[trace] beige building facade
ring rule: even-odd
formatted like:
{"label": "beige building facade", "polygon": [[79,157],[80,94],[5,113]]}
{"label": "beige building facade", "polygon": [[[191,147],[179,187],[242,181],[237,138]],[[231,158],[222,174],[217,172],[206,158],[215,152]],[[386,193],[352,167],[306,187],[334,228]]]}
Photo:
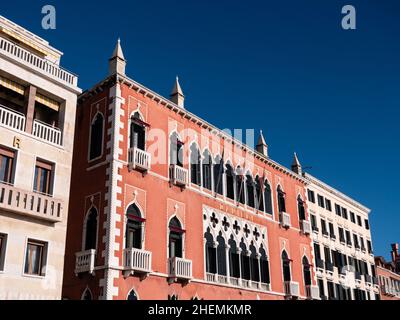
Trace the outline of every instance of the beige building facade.
{"label": "beige building facade", "polygon": [[61,52],[51,47],[49,43],[3,17],[0,16],[0,299],[61,299],[69,193],[77,96],[81,91],[77,86],[77,77],[60,66]]}

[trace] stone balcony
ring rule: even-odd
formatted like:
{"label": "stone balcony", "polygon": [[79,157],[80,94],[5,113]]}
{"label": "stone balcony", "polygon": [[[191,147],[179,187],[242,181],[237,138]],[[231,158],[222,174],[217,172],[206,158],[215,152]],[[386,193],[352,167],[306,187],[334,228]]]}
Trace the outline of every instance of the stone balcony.
{"label": "stone balcony", "polygon": [[152,256],[151,252],[140,249],[134,248],[128,248],[124,250],[123,254],[124,272],[125,276],[137,273],[146,275],[151,272],[151,268]]}
{"label": "stone balcony", "polygon": [[61,222],[63,218],[63,201],[55,199],[50,196],[17,188],[10,184],[0,183],[0,208],[11,212],[55,223],[57,222]]}
{"label": "stone balcony", "polygon": [[192,278],[192,261],[190,260],[177,257],[172,257],[174,258],[169,258],[168,262],[169,272],[169,278],[173,280],[182,281],[190,281]]}

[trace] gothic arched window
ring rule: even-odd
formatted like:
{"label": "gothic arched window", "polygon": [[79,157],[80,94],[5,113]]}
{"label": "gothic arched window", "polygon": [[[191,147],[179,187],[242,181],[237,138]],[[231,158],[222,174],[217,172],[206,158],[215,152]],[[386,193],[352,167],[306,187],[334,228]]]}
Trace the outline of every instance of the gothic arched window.
{"label": "gothic arched window", "polygon": [[279,212],[286,212],[285,195],[285,194],[279,185],[277,190],[278,196],[278,204]]}
{"label": "gothic arched window", "polygon": [[307,258],[307,257],[304,256],[302,261],[303,267],[303,272],[304,282],[306,286],[309,285],[311,285],[311,267]]}
{"label": "gothic arched window", "polygon": [[298,207],[299,220],[302,221],[302,220],[306,220],[305,212],[305,208],[304,203],[300,196],[300,194],[297,199]]}
{"label": "gothic arched window", "polygon": [[248,173],[246,176],[246,180],[247,198],[247,205],[253,208],[255,208],[255,185],[253,179],[253,177]]}
{"label": "gothic arched window", "polygon": [[283,275],[284,282],[291,281],[291,277],[290,262],[291,262],[288,256],[286,251],[284,250],[281,257],[282,261]]}
{"label": "gothic arched window", "polygon": [[99,111],[95,116],[91,124],[90,133],[90,147],[89,158],[90,160],[95,159],[101,156],[102,152],[103,144],[104,118],[103,116]]}
{"label": "gothic arched window", "polygon": [[260,268],[261,282],[264,283],[270,283],[270,279],[269,268],[268,258],[265,249],[261,247],[259,251],[260,255]]}
{"label": "gothic arched window", "polygon": [[214,240],[212,234],[211,234],[208,229],[204,236],[206,241],[205,245],[206,265],[206,272],[214,274],[217,273],[217,264],[216,249],[214,246]]}
{"label": "gothic arched window", "polygon": [[132,117],[131,116],[130,129],[130,148],[137,148],[141,150],[145,150],[145,125],[141,118],[140,114],[136,111]]}
{"label": "gothic arched window", "polygon": [[207,151],[209,150],[205,150],[203,155],[202,170],[203,178],[202,183],[203,181],[203,187],[209,190],[213,189],[212,188],[212,176],[211,172],[212,164],[212,159],[210,153]]}
{"label": "gothic arched window", "polygon": [[272,214],[273,212],[272,199],[272,191],[270,186],[267,180],[265,180],[264,185],[264,192],[265,208],[265,212],[269,214]]}
{"label": "gothic arched window", "polygon": [[170,164],[174,164],[179,166],[182,167],[183,165],[183,143],[180,141],[178,136],[176,132],[173,132],[170,137],[170,143],[169,141],[170,149]]}
{"label": "gothic arched window", "polygon": [[217,273],[221,275],[227,275],[226,264],[226,244],[225,240],[220,233],[220,234],[217,238],[217,244],[218,242],[217,249]]}
{"label": "gothic arched window", "polygon": [[175,257],[182,258],[183,254],[183,235],[185,231],[182,228],[180,221],[175,217],[174,217],[170,220],[169,227],[169,258],[173,258]]}
{"label": "gothic arched window", "polygon": [[201,162],[199,150],[195,144],[192,144],[190,148],[190,161],[191,181],[192,183],[200,186],[201,184]]}
{"label": "gothic arched window", "polygon": [[251,276],[251,280],[257,282],[261,281],[260,280],[260,270],[259,266],[260,266],[259,262],[258,255],[257,251],[254,245],[251,245],[250,248],[250,262]]}
{"label": "gothic arched window", "polygon": [[231,199],[234,200],[235,200],[235,193],[234,189],[235,187],[234,174],[233,169],[230,164],[227,164],[226,167],[226,196]]}
{"label": "gothic arched window", "polygon": [[96,249],[97,245],[97,231],[98,217],[98,213],[96,209],[92,207],[89,212],[87,216],[85,228],[85,244],[84,246],[85,250]]}
{"label": "gothic arched window", "polygon": [[127,218],[126,229],[126,248],[133,248],[142,249],[142,226],[145,220],[142,217],[139,208],[135,204],[131,204],[128,208],[126,214]]}
{"label": "gothic arched window", "polygon": [[228,240],[229,250],[229,262],[230,276],[234,278],[240,278],[240,258],[236,242],[233,238],[233,236],[232,235],[229,241]]}
{"label": "gothic arched window", "polygon": [[223,180],[224,166],[223,161],[221,157],[217,156],[215,159],[214,166],[213,164],[214,182],[214,191],[219,194],[222,195],[223,195]]}
{"label": "gothic arched window", "polygon": [[133,301],[138,300],[138,298],[136,292],[132,289],[129,293],[128,297],[127,298],[128,301]]}

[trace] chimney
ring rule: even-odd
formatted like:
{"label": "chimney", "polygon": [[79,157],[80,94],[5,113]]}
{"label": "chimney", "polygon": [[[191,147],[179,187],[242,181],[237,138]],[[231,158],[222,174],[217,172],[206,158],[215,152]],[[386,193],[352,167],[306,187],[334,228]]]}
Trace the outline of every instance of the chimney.
{"label": "chimney", "polygon": [[391,254],[393,263],[394,262],[398,261],[400,259],[399,254],[399,244],[397,243],[393,244],[391,244],[392,249]]}
{"label": "chimney", "polygon": [[302,167],[298,159],[296,152],[294,154],[293,162],[291,166],[291,170],[300,175],[302,175]]}
{"label": "chimney", "polygon": [[184,108],[184,103],[185,97],[182,90],[180,85],[178,76],[176,76],[176,78],[174,86],[170,95],[170,100],[180,107],[183,108]]}
{"label": "chimney", "polygon": [[265,141],[262,131],[261,129],[260,132],[258,140],[256,147],[256,151],[265,156],[268,157],[268,146]]}

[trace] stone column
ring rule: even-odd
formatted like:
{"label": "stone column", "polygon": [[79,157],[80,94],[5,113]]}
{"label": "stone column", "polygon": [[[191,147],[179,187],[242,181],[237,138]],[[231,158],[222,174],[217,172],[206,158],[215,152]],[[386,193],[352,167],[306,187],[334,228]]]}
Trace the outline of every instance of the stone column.
{"label": "stone column", "polygon": [[31,85],[25,89],[25,96],[24,109],[26,117],[26,124],[25,131],[30,134],[32,133],[33,125],[34,114],[35,102],[36,92],[37,88],[33,86]]}

